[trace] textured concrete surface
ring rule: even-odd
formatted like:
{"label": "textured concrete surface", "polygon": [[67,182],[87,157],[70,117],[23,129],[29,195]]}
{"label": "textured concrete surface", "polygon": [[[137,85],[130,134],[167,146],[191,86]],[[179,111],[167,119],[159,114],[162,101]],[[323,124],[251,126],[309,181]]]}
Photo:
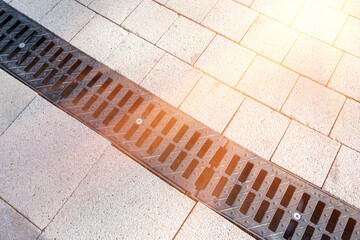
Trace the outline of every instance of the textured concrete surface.
{"label": "textured concrete surface", "polygon": [[190,216],[185,222],[176,236],[174,240],[197,240],[201,239],[216,240],[241,239],[242,240],[251,240],[255,239],[249,235],[238,228],[224,218],[216,214],[210,209],[204,205],[198,202],[195,207]]}
{"label": "textured concrete surface", "polygon": [[195,202],[179,192],[163,181],[111,146],[100,159],[81,184],[74,194],[61,210],[39,239],[67,239],[71,240],[82,239],[172,239],[192,208]]}
{"label": "textured concrete surface", "polygon": [[183,15],[196,21],[197,22],[201,22],[215,5],[218,1],[219,0],[199,0],[195,1],[191,0],[165,0],[166,4],[166,6]]}
{"label": "textured concrete surface", "polygon": [[12,77],[2,70],[0,70],[0,80],[1,78],[0,85],[0,136],[6,129],[19,115],[29,104],[37,94],[29,88]]}
{"label": "textured concrete surface", "polygon": [[280,143],[271,160],[272,161],[300,176],[321,187],[329,171],[333,161],[340,146],[340,144],[333,140],[325,136],[306,127],[293,120],[283,139]]}
{"label": "textured concrete surface", "polygon": [[36,21],[38,21],[41,19],[57,5],[61,0],[39,0],[35,1],[31,0],[12,0],[10,5],[17,9],[28,16],[29,17]]}
{"label": "textured concrete surface", "polygon": [[40,228],[45,228],[95,162],[109,144],[109,142],[40,97],[36,97],[31,103],[3,134],[0,138],[0,147],[1,151],[0,160],[0,196],[26,216]]}
{"label": "textured concrete surface", "polygon": [[360,47],[358,43],[360,40],[360,19],[355,18],[350,16],[347,20],[335,43],[335,46],[341,49],[357,56],[360,57]]}
{"label": "textured concrete surface", "polygon": [[40,235],[41,231],[28,221],[20,214],[14,209],[2,200],[0,198],[0,239],[5,240],[34,240]]}
{"label": "textured concrete surface", "polygon": [[201,77],[202,78],[182,104],[180,108],[184,112],[202,122],[213,129],[221,133],[237,110],[244,98],[244,96],[240,93],[223,84],[208,76]]}
{"label": "textured concrete surface", "polygon": [[270,159],[271,156],[286,130],[290,122],[288,118],[265,106],[249,98],[246,98],[237,113],[231,121],[224,134],[227,137],[237,142],[246,148],[266,159]]}

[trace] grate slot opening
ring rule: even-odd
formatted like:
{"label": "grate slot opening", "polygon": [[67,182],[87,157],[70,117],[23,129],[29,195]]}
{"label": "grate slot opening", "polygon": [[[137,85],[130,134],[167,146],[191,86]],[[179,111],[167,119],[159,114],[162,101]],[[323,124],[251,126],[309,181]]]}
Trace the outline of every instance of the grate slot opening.
{"label": "grate slot opening", "polygon": [[67,74],[71,75],[69,74],[71,74],[79,67],[82,62],[81,60],[78,60],[68,69]]}
{"label": "grate slot opening", "polygon": [[50,42],[40,53],[40,54],[38,55],[43,56],[47,53],[53,48],[55,44],[52,42]]}
{"label": "grate slot opening", "polygon": [[70,54],[67,54],[65,58],[58,64],[58,68],[62,68],[73,56],[73,55],[69,53]]}
{"label": "grate slot opening", "polygon": [[35,37],[36,37],[38,33],[35,31],[33,31],[24,41],[25,44],[29,42]]}
{"label": "grate slot opening", "polygon": [[296,189],[294,186],[290,185],[289,185],[280,203],[282,206],[287,207],[289,204]]}
{"label": "grate slot opening", "polygon": [[46,70],[49,65],[50,64],[44,63],[33,75],[34,78],[38,78],[41,73],[42,73]]}
{"label": "grate slot opening", "polygon": [[43,84],[47,84],[56,74],[58,71],[57,69],[53,69],[42,81]]}
{"label": "grate slot opening", "polygon": [[225,202],[228,206],[232,206],[234,203],[242,187],[240,185],[236,184],[235,184],[227,198]]}
{"label": "grate slot opening", "polygon": [[171,170],[176,171],[180,165],[187,155],[187,153],[182,151],[181,151],[176,158],[170,167]]}
{"label": "grate slot opening", "polygon": [[9,21],[12,21],[10,20],[14,17],[11,15],[7,16],[0,24],[0,28],[4,27]]}
{"label": "grate slot opening", "polygon": [[103,101],[101,104],[92,115],[93,117],[93,118],[97,119],[104,110],[108,105],[108,102],[107,101]]}
{"label": "grate slot opening", "polygon": [[141,117],[144,119],[146,119],[150,113],[151,113],[155,106],[154,106],[151,102],[142,114]]}
{"label": "grate slot opening", "polygon": [[16,39],[20,38],[23,34],[29,30],[29,27],[28,26],[24,26],[14,37],[14,39]]}
{"label": "grate slot opening", "polygon": [[[51,88],[51,90],[54,90],[52,91],[59,89],[63,83],[64,83],[67,78],[66,76],[61,76],[54,84]],[[63,92],[62,94],[64,95],[68,93]]]}
{"label": "grate slot opening", "polygon": [[150,135],[153,132],[149,129],[146,129],[140,137],[135,144],[137,147],[141,147],[142,145]]}
{"label": "grate slot opening", "polygon": [[301,198],[298,204],[297,209],[300,213],[303,213],[310,199],[310,195],[306,193],[304,193]]}
{"label": "grate slot opening", "polygon": [[205,189],[209,183],[210,180],[213,176],[215,172],[214,170],[208,167],[207,168],[206,167],[198,178],[195,183],[195,186],[198,191]]}
{"label": "grate slot opening", "polygon": [[214,142],[209,139],[207,139],[199,151],[198,150],[197,156],[200,158],[202,158],[208,150],[212,144]]}
{"label": "grate slot opening", "polygon": [[90,66],[86,66],[84,70],[83,68],[83,71],[76,77],[76,81],[79,82],[80,82],[90,73],[93,68]]}
{"label": "grate slot opening", "polygon": [[223,147],[220,147],[216,152],[212,158],[209,163],[212,167],[217,168],[227,152],[227,149]]}
{"label": "grate slot opening", "polygon": [[31,54],[32,53],[28,51],[21,57],[20,58],[17,62],[17,65],[20,66]]}
{"label": "grate slot opening", "polygon": [[338,210],[334,209],[331,215],[327,225],[326,228],[327,231],[331,233],[333,233],[334,230],[336,226],[341,213]]}
{"label": "grate slot opening", "polygon": [[60,48],[49,58],[49,62],[52,62],[56,60],[63,51],[63,50],[64,49]]}
{"label": "grate slot opening", "polygon": [[310,221],[315,224],[318,224],[320,218],[325,207],[325,203],[320,201],[319,201],[316,206],[314,211],[311,217]]}
{"label": "grate slot opening", "polygon": [[2,34],[0,37],[0,42],[1,42],[5,39],[6,35]]}
{"label": "grate slot opening", "polygon": [[273,198],[275,195],[277,191],[279,186],[280,186],[281,180],[280,178],[275,177],[271,185],[268,190],[266,195],[269,199],[273,199]]}
{"label": "grate slot opening", "polygon": [[267,174],[267,171],[263,170],[261,170],[256,179],[253,185],[252,184],[252,188],[256,191],[258,191],[262,184]]}
{"label": "grate slot opening", "polygon": [[21,48],[17,47],[11,52],[13,53],[9,54],[7,58],[8,60],[12,60],[17,54],[20,50],[20,49]]}
{"label": "grate slot opening", "polygon": [[178,132],[173,139],[174,142],[177,143],[180,141],[185,134],[189,128],[189,126],[185,124],[184,124]]}
{"label": "grate slot opening", "polygon": [[144,98],[140,97],[138,97],[136,101],[134,103],[129,109],[128,111],[130,114],[134,114],[135,112],[144,100]]}
{"label": "grate slot opening", "polygon": [[213,196],[217,198],[219,198],[219,197],[225,186],[228,180],[229,179],[225,177],[221,177],[218,183],[212,193],[212,197]]}
{"label": "grate slot opening", "polygon": [[113,108],[113,109],[107,116],[103,121],[103,124],[107,126],[117,114],[119,111],[117,108]]}
{"label": "grate slot opening", "polygon": [[177,119],[173,117],[172,117],[165,127],[163,129],[161,132],[162,134],[166,136],[170,131],[176,123],[177,121]]}
{"label": "grate slot opening", "polygon": [[139,127],[139,125],[135,124],[133,124],[125,135],[124,138],[128,140],[130,139]]}
{"label": "grate slot opening", "polygon": [[248,162],[245,166],[238,179],[241,183],[244,183],[247,179],[251,171],[254,166],[254,164],[249,162]]}
{"label": "grate slot opening", "polygon": [[133,91],[129,90],[128,90],[126,94],[124,96],[118,103],[117,105],[120,107],[123,107],[126,103],[131,97],[133,95]]}
{"label": "grate slot opening", "polygon": [[298,224],[298,222],[294,220],[291,220],[283,236],[284,238],[288,240],[291,239],[294,234],[295,231]]}
{"label": "grate slot opening", "polygon": [[81,99],[85,96],[88,91],[88,90],[84,88],[84,89],[81,90],[77,96],[73,99],[72,103],[76,105],[77,104],[78,104]]}
{"label": "grate slot opening", "polygon": [[163,139],[162,137],[158,136],[153,142],[148,149],[147,152],[150,155],[152,155],[154,152],[158,147],[162,141]]}
{"label": "grate slot opening", "polygon": [[103,74],[101,72],[97,72],[97,74],[88,82],[87,86],[91,88],[92,87],[94,86],[96,82],[100,79]]}
{"label": "grate slot opening", "polygon": [[268,209],[270,205],[270,202],[269,202],[265,200],[263,200],[254,218],[255,221],[259,223],[261,223],[265,214]]}
{"label": "grate slot opening", "polygon": [[14,42],[15,41],[11,40],[0,49],[0,53],[4,53]]}
{"label": "grate slot opening", "polygon": [[245,215],[246,215],[248,211],[256,196],[254,193],[250,192],[249,192],[245,200],[240,208],[240,212]]}
{"label": "grate slot opening", "polygon": [[276,232],[276,231],[281,220],[284,214],[284,210],[278,208],[275,213],[268,227],[272,232]]}
{"label": "grate slot opening", "polygon": [[158,159],[160,163],[161,161],[162,163],[165,162],[165,161],[168,157],[175,147],[175,145],[170,143],[167,147],[159,157]]}
{"label": "grate slot opening", "polygon": [[311,240],[312,237],[314,233],[315,229],[315,228],[309,225],[308,225],[305,230],[303,237],[302,235],[302,240]]}
{"label": "grate slot opening", "polygon": [[5,32],[8,34],[9,34],[19,26],[21,22],[18,20]]}
{"label": "grate slot opening", "polygon": [[86,102],[86,103],[82,108],[82,110],[86,112],[86,111],[90,110],[89,109],[95,102],[98,98],[98,96],[94,95]]}
{"label": "grate slot opening", "polygon": [[351,218],[349,218],[343,233],[342,236],[342,240],[350,240],[356,224],[358,222],[355,219]]}
{"label": "grate slot opening", "polygon": [[156,128],[165,115],[166,113],[166,111],[165,113],[162,109],[157,115],[153,121],[152,121],[150,125],[152,128]]}
{"label": "grate slot opening", "polygon": [[120,84],[118,84],[108,96],[108,100],[113,100],[114,98],[119,92],[122,88],[123,86]]}
{"label": "grate slot opening", "polygon": [[193,159],[182,175],[182,177],[185,177],[183,178],[188,179],[191,175],[193,171],[194,171],[197,166],[199,162],[197,159]]}
{"label": "grate slot opening", "polygon": [[235,169],[237,165],[240,160],[240,157],[236,155],[234,155],[228,166],[225,171],[226,174],[230,176],[233,172]]}
{"label": "grate slot opening", "polygon": [[324,234],[323,233],[321,240],[331,240],[331,239],[328,235]]}
{"label": "grate slot opening", "polygon": [[31,48],[31,50],[35,51],[41,44],[42,46],[42,43],[47,39],[45,37],[41,37]]}
{"label": "grate slot opening", "polygon": [[120,130],[126,123],[129,119],[130,117],[128,115],[124,115],[118,122],[113,129],[115,132],[119,132]]}
{"label": "grate slot opening", "polygon": [[102,85],[98,90],[97,92],[100,94],[102,94],[112,82],[113,80],[110,78],[108,78]]}
{"label": "grate slot opening", "polygon": [[189,140],[185,146],[185,150],[186,148],[189,152],[191,150],[199,138],[201,136],[199,132],[196,131]]}

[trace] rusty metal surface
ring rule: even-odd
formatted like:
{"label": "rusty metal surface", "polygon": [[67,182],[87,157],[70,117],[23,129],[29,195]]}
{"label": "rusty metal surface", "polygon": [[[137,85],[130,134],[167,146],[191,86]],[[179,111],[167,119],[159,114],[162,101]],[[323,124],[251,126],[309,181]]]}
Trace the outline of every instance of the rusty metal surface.
{"label": "rusty metal surface", "polygon": [[116,146],[163,179],[189,196],[203,203],[247,232],[260,239],[360,239],[360,214],[358,209],[344,202],[276,165],[257,156],[190,117],[106,66],[98,62],[0,0],[0,59],[2,68],[54,104],[108,139]]}

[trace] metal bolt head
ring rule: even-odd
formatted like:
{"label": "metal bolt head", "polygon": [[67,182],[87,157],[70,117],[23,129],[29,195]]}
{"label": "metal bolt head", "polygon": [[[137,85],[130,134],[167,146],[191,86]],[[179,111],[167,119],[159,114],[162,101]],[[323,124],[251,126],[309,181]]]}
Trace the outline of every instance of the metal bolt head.
{"label": "metal bolt head", "polygon": [[25,43],[20,43],[19,46],[19,48],[24,48],[25,47]]}
{"label": "metal bolt head", "polygon": [[298,221],[299,220],[301,219],[301,214],[297,212],[293,214],[293,218]]}
{"label": "metal bolt head", "polygon": [[139,119],[136,120],[136,124],[140,125],[141,123],[142,125],[143,120],[139,118]]}

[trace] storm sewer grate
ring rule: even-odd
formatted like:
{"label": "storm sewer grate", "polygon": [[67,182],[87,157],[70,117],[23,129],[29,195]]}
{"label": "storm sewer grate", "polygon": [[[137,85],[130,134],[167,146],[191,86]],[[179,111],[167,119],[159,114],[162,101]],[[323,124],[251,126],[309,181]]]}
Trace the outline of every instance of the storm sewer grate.
{"label": "storm sewer grate", "polygon": [[116,146],[157,175],[192,198],[203,203],[247,232],[260,239],[360,239],[360,214],[359,210],[278,166],[259,157],[183,113],[131,81],[90,57],[0,0],[0,63],[2,68],[52,103],[111,141]]}

